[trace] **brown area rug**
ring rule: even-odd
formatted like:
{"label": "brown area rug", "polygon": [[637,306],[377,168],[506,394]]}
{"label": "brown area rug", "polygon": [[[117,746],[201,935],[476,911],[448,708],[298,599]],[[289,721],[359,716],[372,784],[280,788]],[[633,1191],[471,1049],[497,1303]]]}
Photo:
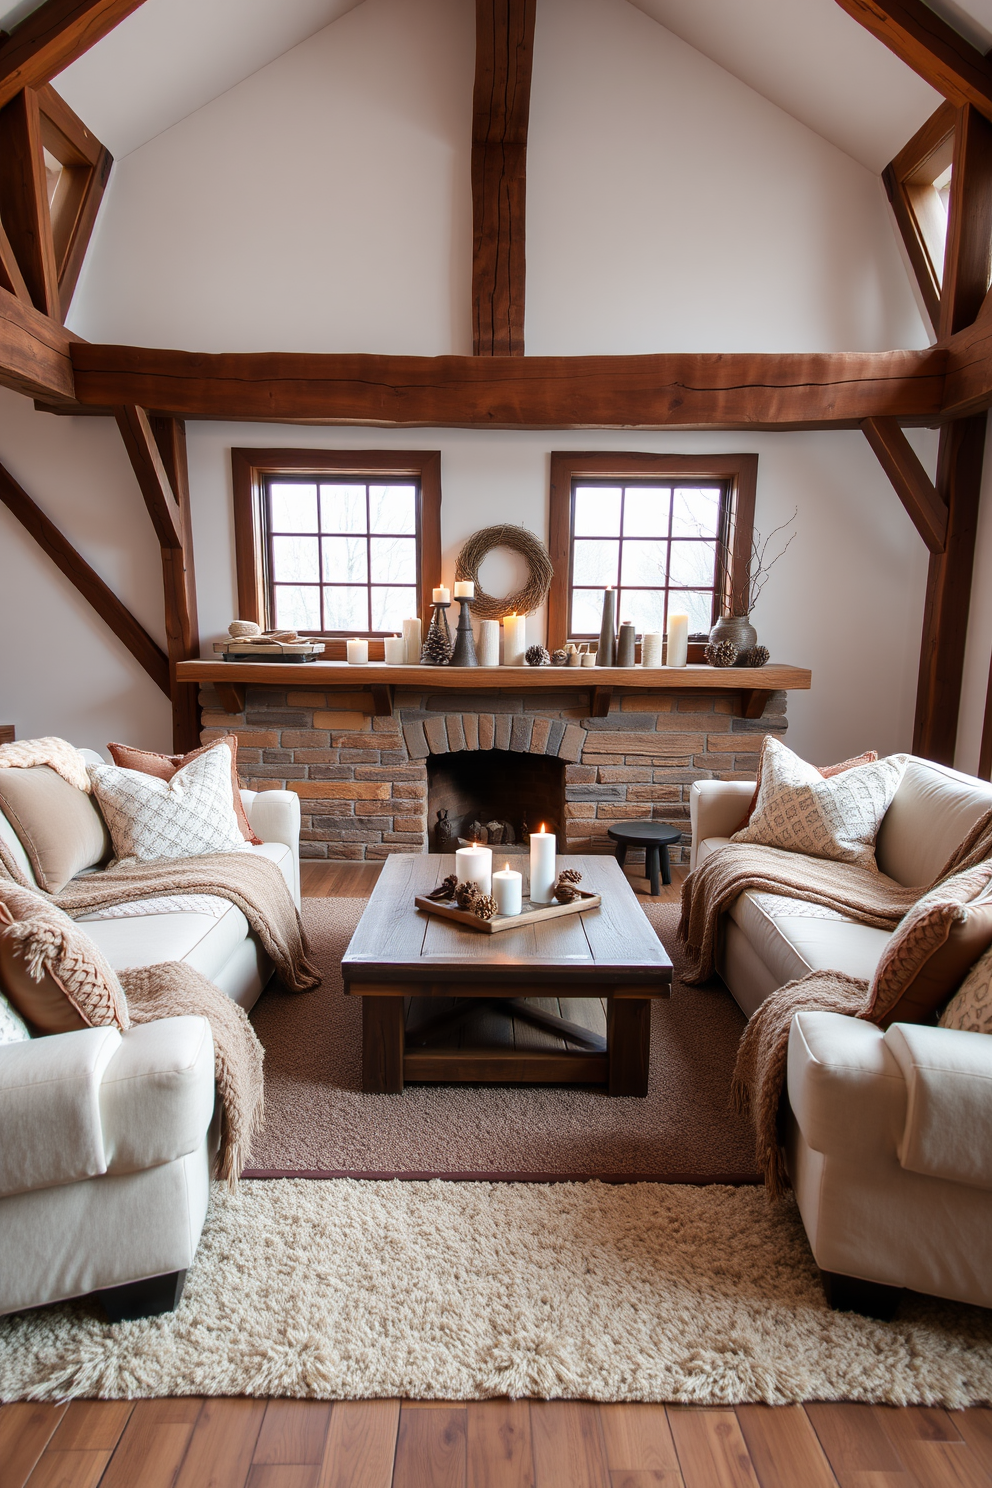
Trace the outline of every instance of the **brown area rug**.
{"label": "brown area rug", "polygon": [[543,1181],[578,1179],[737,1184],[758,1182],[752,1129],[729,1105],[730,1080],[744,1017],[719,981],[701,989],[681,983],[675,936],[678,907],[668,903],[643,906],[676,965],[672,998],[653,1003],[651,1074],[647,1099],[610,1097],[598,1089],[570,1086],[410,1086],[399,1096],[361,1093],[361,1005],[343,994],[340,961],[367,901],[357,898],[304,899],[304,920],[324,982],[318,991],[299,994],[265,993],[251,1015],[265,1050],[266,1125],[253,1150],[246,1177],[468,1178]]}

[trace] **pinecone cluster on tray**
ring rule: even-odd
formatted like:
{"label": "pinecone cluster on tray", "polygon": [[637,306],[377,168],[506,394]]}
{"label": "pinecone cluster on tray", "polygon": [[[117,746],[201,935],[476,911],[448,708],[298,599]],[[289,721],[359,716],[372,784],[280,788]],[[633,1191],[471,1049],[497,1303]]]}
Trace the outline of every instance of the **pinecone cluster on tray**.
{"label": "pinecone cluster on tray", "polygon": [[705,661],[713,667],[733,667],[737,662],[739,653],[735,644],[729,640],[708,644],[705,650]]}
{"label": "pinecone cluster on tray", "polygon": [[551,664],[551,658],[549,653],[545,647],[540,645],[533,645],[526,650],[525,657],[525,661],[528,666],[535,667],[543,667]]}
{"label": "pinecone cluster on tray", "polygon": [[498,907],[495,898],[490,895],[480,895],[473,906],[473,911],[476,916],[485,921],[491,920],[497,912]]}
{"label": "pinecone cluster on tray", "polygon": [[454,899],[458,883],[456,874],[450,874],[443,881],[441,885],[425,897],[431,900],[439,902],[450,901]]}

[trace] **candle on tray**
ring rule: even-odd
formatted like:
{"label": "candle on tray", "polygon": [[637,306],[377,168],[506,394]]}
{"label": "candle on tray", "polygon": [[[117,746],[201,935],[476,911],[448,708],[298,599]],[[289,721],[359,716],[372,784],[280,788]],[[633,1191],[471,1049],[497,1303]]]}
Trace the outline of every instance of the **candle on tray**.
{"label": "candle on tray", "polygon": [[667,633],[667,666],[672,667],[685,667],[687,660],[688,625],[688,614],[669,614]]}
{"label": "candle on tray", "polygon": [[514,614],[504,617],[504,666],[523,666],[526,648],[526,617]]}
{"label": "candle on tray", "polygon": [[384,660],[387,665],[401,665],[405,663],[406,657],[406,644],[402,636],[389,636],[384,639]]}
{"label": "candle on tray", "polygon": [[421,620],[415,616],[403,620],[402,626],[403,638],[405,645],[405,663],[409,665],[417,665],[420,661],[422,645],[422,631]]}
{"label": "candle on tray", "polygon": [[519,915],[522,910],[522,873],[511,869],[507,863],[504,869],[492,874],[492,894],[496,901],[498,913],[504,915]]}
{"label": "candle on tray", "polygon": [[548,833],[543,822],[539,830],[530,834],[530,901],[536,904],[548,904],[552,902],[554,888],[557,881],[556,858],[556,838],[554,834]]}
{"label": "candle on tray", "polygon": [[450,603],[451,596],[449,588],[445,586],[441,586],[433,588],[433,603]]}
{"label": "candle on tray", "polygon": [[363,639],[348,639],[346,644],[347,654],[347,660],[349,664],[368,664],[368,641]]}
{"label": "candle on tray", "polygon": [[651,631],[644,634],[642,640],[641,665],[645,668],[659,668],[662,664],[662,632]]}
{"label": "candle on tray", "polygon": [[461,598],[474,598],[475,586],[473,581],[455,581],[454,586],[454,596],[456,599]]}
{"label": "candle on tray", "polygon": [[478,661],[480,666],[489,667],[497,667],[499,663],[499,621],[490,619],[480,620],[480,630],[477,648]]}
{"label": "candle on tray", "polygon": [[457,849],[455,855],[456,860],[455,869],[459,883],[475,881],[482,895],[490,895],[492,888],[492,851],[489,847],[474,843],[470,846]]}

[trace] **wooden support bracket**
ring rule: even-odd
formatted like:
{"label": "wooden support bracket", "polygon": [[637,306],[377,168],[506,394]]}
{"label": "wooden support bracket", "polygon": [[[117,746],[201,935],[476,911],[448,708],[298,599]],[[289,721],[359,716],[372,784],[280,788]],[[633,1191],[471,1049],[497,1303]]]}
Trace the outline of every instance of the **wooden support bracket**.
{"label": "wooden support bracket", "polygon": [[765,707],[772,694],[771,690],[753,689],[741,689],[741,717],[752,720],[760,719],[763,715]]}
{"label": "wooden support bracket", "polygon": [[378,684],[372,683],[371,688],[373,704],[373,717],[393,717],[393,687],[387,684]]}
{"label": "wooden support bracket", "polygon": [[240,714],[244,710],[246,698],[246,684],[234,682],[228,683],[217,681],[214,685],[223,710],[231,714]]}
{"label": "wooden support bracket", "polygon": [[614,689],[610,686],[593,686],[591,690],[590,703],[590,715],[594,718],[604,718],[609,715]]}
{"label": "wooden support bracket", "polygon": [[928,549],[934,553],[943,553],[947,527],[947,509],[897,421],[891,418],[867,419],[861,427],[899,498]]}

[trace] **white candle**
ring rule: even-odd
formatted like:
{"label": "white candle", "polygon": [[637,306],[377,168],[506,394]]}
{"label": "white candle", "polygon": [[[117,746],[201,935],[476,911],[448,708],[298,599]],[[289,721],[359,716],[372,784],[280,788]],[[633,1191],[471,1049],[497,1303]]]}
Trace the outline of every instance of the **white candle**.
{"label": "white candle", "polygon": [[597,659],[596,652],[581,653],[580,662],[581,667],[595,667]]}
{"label": "white candle", "polygon": [[406,645],[404,639],[399,636],[391,636],[384,639],[384,660],[387,665],[401,665],[405,663],[406,657]]}
{"label": "white candle", "polygon": [[354,638],[346,642],[348,664],[368,664],[368,640]]}
{"label": "white candle", "polygon": [[434,603],[450,603],[451,596],[449,588],[445,586],[440,586],[433,589],[433,599]]}
{"label": "white candle", "polygon": [[642,641],[641,664],[643,668],[659,668],[662,664],[662,632],[648,632],[643,635]]}
{"label": "white candle", "polygon": [[497,904],[497,912],[503,915],[519,915],[522,910],[522,874],[509,868],[508,863],[503,870],[493,873],[492,878],[492,894]]}
{"label": "white candle", "polygon": [[543,823],[538,832],[532,832],[530,836],[530,899],[535,904],[549,904],[552,900],[554,887],[557,881],[556,858],[556,838],[554,834],[548,833]]}
{"label": "white candle", "polygon": [[672,667],[685,667],[687,659],[688,625],[688,614],[670,613],[668,618],[667,637],[667,666]]}
{"label": "white candle", "polygon": [[526,646],[526,617],[512,614],[504,618],[504,666],[524,666]]}
{"label": "white candle", "polygon": [[457,849],[455,855],[456,862],[455,869],[459,883],[475,881],[481,894],[488,895],[492,892],[492,850],[488,847],[476,844]]}
{"label": "white candle", "polygon": [[415,617],[403,619],[402,628],[405,651],[405,662],[409,665],[416,665],[420,662],[422,643],[422,630],[420,618]]}
{"label": "white candle", "polygon": [[454,584],[454,594],[455,598],[470,598],[474,597],[475,589],[474,581],[456,581]]}
{"label": "white candle", "polygon": [[499,624],[497,620],[485,619],[480,622],[480,631],[477,646],[477,658],[480,666],[487,667],[497,667],[499,663]]}

